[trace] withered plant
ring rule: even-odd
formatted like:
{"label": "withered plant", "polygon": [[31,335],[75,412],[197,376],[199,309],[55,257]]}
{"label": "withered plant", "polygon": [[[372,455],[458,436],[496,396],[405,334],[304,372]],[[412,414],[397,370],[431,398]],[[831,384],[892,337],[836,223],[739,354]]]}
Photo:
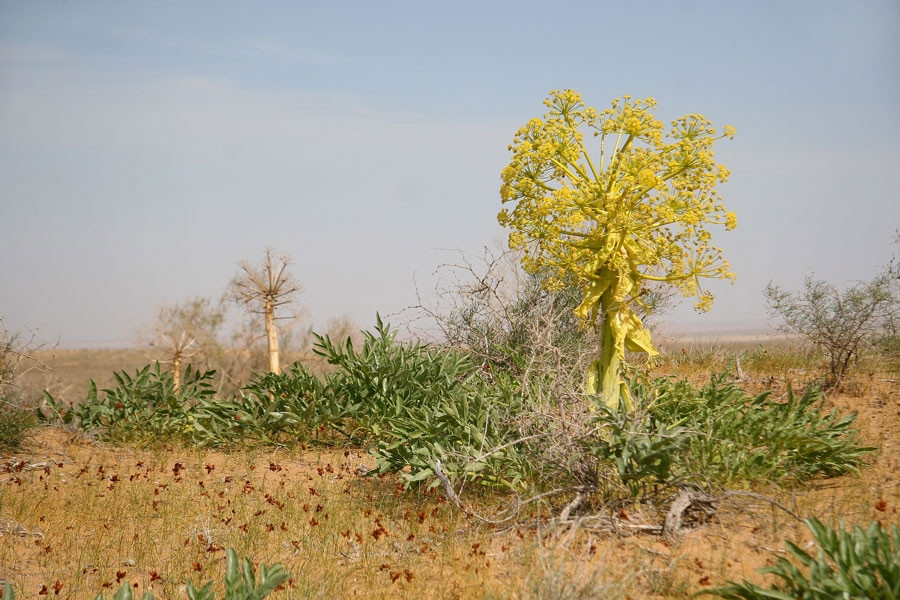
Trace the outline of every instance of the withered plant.
{"label": "withered plant", "polygon": [[291,262],[290,256],[284,254],[276,255],[272,248],[267,248],[263,262],[257,265],[246,261],[239,262],[240,273],[232,280],[232,290],[235,301],[245,305],[251,313],[263,314],[264,318],[269,360],[269,371],[276,374],[281,373],[280,364],[278,334],[276,324],[276,309],[293,301],[294,292],[302,291],[302,287],[287,270]]}

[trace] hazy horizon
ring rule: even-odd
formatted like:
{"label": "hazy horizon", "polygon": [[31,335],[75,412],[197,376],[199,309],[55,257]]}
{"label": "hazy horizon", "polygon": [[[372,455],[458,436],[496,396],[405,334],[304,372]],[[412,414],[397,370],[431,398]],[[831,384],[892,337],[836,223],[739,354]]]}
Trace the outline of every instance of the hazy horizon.
{"label": "hazy horizon", "polygon": [[657,98],[661,120],[701,112],[717,126],[735,125],[737,137],[717,144],[717,157],[733,174],[720,189],[725,205],[739,216],[736,231],[712,231],[737,276],[737,283],[709,282],[718,299],[711,313],[695,315],[688,300],[665,318],[668,330],[689,333],[768,330],[762,290],[769,281],[796,290],[810,272],[835,283],[869,279],[900,250],[893,238],[900,225],[900,149],[900,4],[890,0],[845,3],[808,1],[725,5],[710,1],[607,6],[589,2],[408,4],[350,2],[337,4],[204,2],[161,4],[0,2],[0,251],[6,260],[0,288],[0,314],[10,330],[38,329],[41,340],[68,348],[119,346],[162,305],[221,294],[242,260],[259,261],[268,245],[294,257],[293,275],[306,287],[298,299],[317,330],[331,317],[348,316],[363,328],[416,302],[416,289],[429,296],[434,268],[455,258],[455,248],[477,255],[502,234],[497,222],[500,176],[516,128],[546,111],[542,103],[550,89],[577,89],[588,104],[601,108],[620,95]]}

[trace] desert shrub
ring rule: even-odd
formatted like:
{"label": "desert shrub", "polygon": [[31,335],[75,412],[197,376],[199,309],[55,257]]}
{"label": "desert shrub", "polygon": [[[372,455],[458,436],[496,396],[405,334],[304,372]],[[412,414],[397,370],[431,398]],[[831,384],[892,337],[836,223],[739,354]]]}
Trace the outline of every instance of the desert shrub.
{"label": "desert shrub", "polygon": [[255,380],[246,390],[256,398],[274,397],[296,423],[314,432],[323,427],[331,427],[353,442],[371,447],[376,459],[376,473],[397,472],[409,483],[434,478],[433,467],[437,458],[450,477],[466,476],[505,482],[522,480],[523,470],[509,468],[514,449],[483,454],[507,441],[513,430],[509,425],[510,415],[517,413],[520,400],[515,381],[505,373],[494,374],[458,350],[419,342],[398,343],[395,332],[378,317],[374,332],[363,332],[361,347],[357,349],[349,337],[336,344],[328,336],[316,336],[315,352],[336,369],[318,379],[301,366],[295,365],[280,375],[269,374]]}
{"label": "desert shrub", "polygon": [[514,487],[523,481],[531,471],[527,457],[520,454],[515,443],[517,431],[516,421],[520,411],[521,400],[514,381],[506,376],[488,385],[478,371],[472,371],[443,393],[432,397],[431,402],[409,407],[404,406],[388,421],[381,425],[373,450],[377,472],[399,472],[406,483],[429,480],[435,485],[434,462],[440,459],[444,471],[451,479],[466,478],[486,484]]}
{"label": "desert shrub", "polygon": [[[439,327],[445,344],[470,354],[477,360],[520,377],[525,385],[551,387],[554,394],[583,388],[585,371],[592,358],[601,351],[599,335],[576,316],[575,311],[583,300],[582,294],[574,284],[547,290],[547,283],[555,275],[548,269],[527,273],[520,269],[521,252],[507,251],[498,254],[486,248],[481,265],[475,265],[464,255],[461,264],[442,265],[442,283],[436,291],[441,305],[435,309],[420,307]],[[674,305],[674,292],[665,286],[647,285],[635,310],[645,324]]]}
{"label": "desert shrub", "polygon": [[661,382],[654,387],[655,401],[653,411],[655,419],[670,423],[678,423],[692,433],[685,467],[724,482],[761,480],[774,481],[807,479],[818,475],[835,476],[854,470],[860,465],[863,455],[873,449],[861,446],[857,432],[852,427],[857,414],[842,416],[835,411],[825,412],[823,392],[815,387],[808,387],[799,399],[789,387],[783,402],[773,399],[771,390],[752,397],[737,385],[727,383],[725,375],[717,377],[698,391],[683,382]]}
{"label": "desert shrub", "polygon": [[581,441],[586,452],[600,461],[600,466],[611,466],[632,497],[636,498],[646,491],[648,487],[670,482],[689,442],[689,435],[684,428],[658,421],[651,413],[642,411],[637,413],[612,409],[604,404],[597,407],[597,414],[591,421],[596,427],[594,434]]}
{"label": "desert shrub", "polygon": [[763,568],[760,572],[774,574],[779,581],[767,589],[746,580],[702,593],[735,600],[793,599],[812,600],[830,600],[836,598],[866,598],[874,600],[894,600],[900,597],[900,528],[895,524],[888,530],[875,521],[865,529],[857,526],[850,530],[836,530],[823,524],[814,517],[804,520],[815,538],[816,556],[811,555],[793,543],[785,542],[793,561],[781,556],[775,556],[775,566]]}
{"label": "desert shrub", "polygon": [[[480,261],[462,254],[459,263],[443,265],[439,270],[436,308],[419,307],[438,327],[442,335],[442,343],[470,357],[499,380],[506,379],[519,390],[515,407],[495,416],[509,429],[503,440],[503,457],[525,465],[533,486],[544,491],[572,487],[595,488],[603,467],[581,450],[580,439],[587,434],[592,413],[584,394],[588,366],[600,352],[599,334],[580,321],[574,312],[584,299],[577,286],[567,285],[547,290],[550,270],[523,271],[520,264],[521,252],[509,251],[499,253],[486,249]],[[674,297],[671,289],[661,286],[648,286],[638,309],[645,324],[672,305]]]}
{"label": "desert shrub", "polygon": [[[492,369],[494,376],[503,373],[518,384],[520,392],[514,408],[495,418],[509,429],[490,441],[527,466],[532,486],[543,489],[577,488],[583,491],[621,493],[609,487],[611,480],[636,497],[658,487],[692,478],[720,487],[736,482],[787,481],[839,474],[858,467],[865,453],[852,426],[855,415],[844,417],[824,410],[822,393],[814,389],[776,401],[770,392],[753,397],[719,377],[700,389],[684,382],[664,378],[649,382],[634,376],[629,385],[637,410],[632,412],[597,406],[583,395],[586,361],[598,353],[598,336],[580,325],[573,312],[583,299],[567,285],[557,292],[548,291],[540,270],[526,275],[509,267],[506,254],[496,257],[487,252],[483,268],[476,268],[467,260],[444,268],[463,276],[438,291],[446,310],[428,312],[439,324],[446,343]],[[736,358],[714,347],[705,363],[717,370],[736,365]],[[655,293],[647,300],[649,315],[666,307],[672,299]],[[752,366],[773,361],[766,351],[758,355],[740,357]],[[696,352],[677,354],[673,363],[683,358],[696,363]],[[777,359],[783,368],[793,365],[786,353]],[[428,426],[409,423],[409,436]],[[533,433],[543,434],[529,441]]]}
{"label": "desert shrub", "polygon": [[284,399],[252,394],[242,394],[234,398],[228,399],[210,398],[199,403],[189,409],[186,413],[185,441],[195,445],[208,447],[263,444],[264,445],[282,445],[284,437],[293,433],[292,429],[297,425],[299,419],[286,408]]}
{"label": "desert shrub", "polygon": [[56,418],[64,423],[74,423],[83,430],[95,433],[108,440],[123,442],[175,441],[200,446],[244,445],[254,443],[279,444],[283,434],[292,434],[291,429],[301,423],[301,418],[293,413],[282,395],[275,396],[260,388],[230,399],[215,398],[215,371],[197,371],[190,364],[185,370],[180,389],[176,391],[171,373],[161,370],[159,363],[138,370],[133,376],[123,372],[114,373],[116,387],[98,391],[95,383],[90,380],[87,398],[74,408],[67,407],[47,393],[43,418],[49,420]]}
{"label": "desert shrub", "polygon": [[32,411],[28,410],[22,397],[18,383],[22,373],[23,362],[31,353],[29,343],[18,334],[8,331],[0,316],[0,451],[14,450],[20,447],[26,433],[37,421]]}
{"label": "desert shrub", "polygon": [[348,444],[361,441],[366,436],[354,426],[361,413],[361,403],[341,394],[331,375],[316,376],[304,365],[296,362],[281,373],[255,373],[237,397],[229,399],[210,398],[197,404],[190,411],[190,442],[201,446],[246,445],[250,444],[283,445],[301,440],[330,444],[335,443]]}
{"label": "desert shrub", "polygon": [[461,252],[457,263],[443,265],[438,269],[434,300],[427,306],[416,306],[416,314],[428,321],[430,335],[436,325],[441,344],[468,355],[478,364],[509,373],[520,380],[525,391],[536,397],[544,394],[546,400],[553,401],[575,390],[580,394],[584,384],[584,374],[592,356],[599,352],[598,335],[578,322],[573,310],[582,302],[579,292],[570,285],[556,292],[543,289],[549,273],[525,274],[520,265],[521,252],[501,251],[485,248],[483,256],[475,258]]}
{"label": "desert shrub", "polygon": [[400,344],[395,341],[396,333],[378,317],[374,333],[364,331],[361,348],[357,350],[349,336],[336,343],[328,337],[315,334],[314,352],[334,369],[320,377],[313,374],[303,365],[296,363],[280,374],[268,373],[255,376],[244,390],[249,397],[276,407],[289,414],[302,427],[294,433],[317,431],[326,426],[359,443],[371,442],[390,426],[390,421],[404,410],[432,401],[447,390],[447,386],[461,373],[459,360],[428,345],[419,343]]}
{"label": "desert shrub", "polygon": [[71,414],[70,421],[74,421],[83,430],[97,433],[106,439],[125,442],[132,441],[147,441],[177,438],[184,434],[190,421],[188,413],[193,405],[214,395],[212,371],[200,372],[188,366],[185,371],[181,388],[176,392],[172,374],[161,370],[159,362],[137,370],[133,376],[123,371],[114,373],[117,386],[99,391],[92,379],[89,383],[89,391],[85,400],[67,412],[65,407],[49,394],[45,394],[47,410],[44,414],[48,420],[53,414],[60,415]]}
{"label": "desert shrub", "polygon": [[373,448],[379,472],[404,471],[408,481],[419,481],[429,474],[436,458],[442,460],[449,475],[480,472],[511,452],[496,452],[463,467],[464,457],[475,458],[504,440],[505,417],[516,409],[516,384],[507,374],[494,375],[457,350],[418,342],[398,343],[395,332],[378,318],[374,333],[366,332],[358,350],[348,336],[336,344],[327,336],[317,336],[315,352],[335,368],[319,378],[297,363],[281,374],[257,374],[239,395],[229,399],[215,398],[211,371],[199,372],[187,367],[181,389],[176,391],[171,373],[148,365],[133,375],[115,372],[116,387],[99,391],[92,380],[87,398],[75,408],[67,407],[47,393],[42,418],[76,424],[109,440],[124,441],[179,440],[196,445],[209,446],[256,443],[279,444],[291,439],[317,437],[325,427],[337,433],[343,441]]}
{"label": "desert shrub", "polygon": [[597,337],[579,322],[573,311],[581,302],[580,294],[576,288],[568,287],[558,292],[544,290],[545,275],[538,273],[522,276],[514,293],[504,299],[496,295],[496,285],[487,285],[461,290],[459,302],[445,319],[443,326],[447,344],[467,351],[498,368],[506,370],[519,376],[550,372],[558,373],[563,370],[562,360],[581,356],[597,349]]}
{"label": "desert shrub", "polygon": [[440,460],[447,475],[453,478],[462,476],[507,485],[518,483],[525,475],[522,462],[517,460],[514,446],[492,453],[494,448],[509,442],[516,431],[510,422],[521,410],[521,398],[516,380],[502,371],[494,371],[475,362],[472,357],[453,348],[436,346],[419,342],[396,343],[396,335],[378,317],[374,333],[365,333],[362,348],[357,352],[348,339],[337,347],[326,338],[320,338],[315,351],[338,368],[328,379],[328,386],[343,406],[352,406],[356,424],[374,443],[372,451],[376,460],[376,472],[399,472],[407,483],[433,479],[435,460]]}
{"label": "desert shrub", "polygon": [[648,383],[632,380],[632,394],[644,408],[632,414],[599,408],[591,421],[597,433],[581,442],[592,456],[614,465],[621,480],[635,496],[646,491],[647,487],[700,476],[708,483],[723,485],[738,482],[805,480],[816,476],[836,476],[856,469],[870,448],[861,445],[857,432],[852,428],[856,415],[841,416],[834,411],[825,412],[823,392],[811,386],[799,398],[789,389],[783,402],[775,400],[770,391],[752,397],[721,374],[699,390],[688,382],[665,378]]}
{"label": "desert shrub", "polygon": [[361,426],[377,435],[393,417],[401,414],[404,409],[424,405],[456,388],[460,377],[477,367],[459,353],[420,342],[397,343],[396,332],[378,316],[374,332],[363,332],[363,346],[358,350],[354,348],[351,338],[346,338],[336,345],[327,337],[318,336],[314,351],[335,367],[335,371],[324,380],[330,392],[344,400],[345,405],[360,405],[354,411],[362,422]]}
{"label": "desert shrub", "polygon": [[343,439],[348,440],[353,436],[344,430],[345,422],[358,412],[359,402],[346,403],[343,398],[336,397],[329,376],[319,377],[309,371],[306,366],[298,362],[289,366],[280,374],[269,373],[255,374],[243,390],[246,396],[262,401],[269,399],[268,407],[291,416],[283,422],[284,426],[292,425],[291,434],[303,438],[318,434],[327,427],[340,433]]}
{"label": "desert shrub", "polygon": [[769,312],[773,316],[782,320],[781,328],[786,332],[799,335],[822,350],[828,362],[827,386],[833,386],[842,382],[850,369],[858,359],[862,348],[875,342],[881,337],[887,324],[892,323],[900,308],[900,299],[896,292],[895,280],[891,273],[883,273],[870,281],[856,283],[842,290],[830,283],[810,276],[806,276],[803,290],[792,294],[770,283],[764,292]]}
{"label": "desert shrub", "polygon": [[[533,488],[596,487],[599,475],[612,469],[631,494],[637,497],[651,486],[675,482],[702,474],[707,483],[723,486],[734,482],[785,481],[837,475],[857,468],[866,452],[852,426],[856,416],[825,412],[823,394],[813,387],[798,396],[789,390],[784,401],[774,399],[770,391],[753,397],[721,376],[699,389],[686,382],[664,378],[649,382],[634,378],[631,393],[644,408],[633,413],[596,406],[591,411],[585,397],[570,390],[550,403],[544,402],[546,388],[522,382],[525,375],[514,367],[506,370],[475,362],[482,357],[451,348],[418,343],[398,344],[392,331],[379,320],[374,333],[367,333],[359,351],[348,341],[337,346],[320,337],[316,351],[337,369],[320,383],[301,371],[295,376],[293,397],[302,400],[308,413],[315,406],[313,423],[340,423],[355,429],[357,438],[364,433],[376,458],[377,472],[400,472],[407,482],[434,481],[433,467],[437,458],[451,478],[475,478],[482,482],[514,486],[526,480]],[[270,393],[286,388],[271,386]]]}
{"label": "desert shrub", "polygon": [[0,398],[0,452],[18,449],[24,440],[26,433],[38,422],[33,413],[19,406],[15,397],[5,396]]}

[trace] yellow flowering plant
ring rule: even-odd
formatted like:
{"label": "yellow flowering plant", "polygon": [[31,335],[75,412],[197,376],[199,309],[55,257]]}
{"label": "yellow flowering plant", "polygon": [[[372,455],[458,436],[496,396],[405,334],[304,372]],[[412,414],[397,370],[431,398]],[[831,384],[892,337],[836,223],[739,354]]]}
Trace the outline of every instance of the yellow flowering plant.
{"label": "yellow flowering plant", "polygon": [[685,297],[695,297],[697,311],[710,310],[714,296],[700,285],[703,278],[735,279],[719,248],[712,245],[708,225],[724,225],[728,231],[737,225],[735,213],[727,212],[715,187],[728,179],[729,170],[714,160],[713,143],[723,137],[734,138],[734,128],[727,125],[721,135],[703,115],[692,114],[673,120],[669,132],[653,114],[657,103],[651,98],[636,100],[627,95],[614,101],[611,107],[600,112],[584,104],[577,91],[552,91],[545,103],[550,112],[529,122],[517,132],[509,148],[513,157],[502,173],[501,199],[512,206],[499,212],[499,223],[510,230],[509,247],[523,250],[523,269],[548,274],[545,286],[552,291],[574,284],[583,290],[583,300],[574,312],[588,325],[601,329],[601,356],[590,365],[587,377],[587,393],[597,395],[606,405],[617,409],[621,400],[628,411],[633,407],[623,375],[626,350],[658,355],[648,331],[635,312],[651,282],[675,285]]}

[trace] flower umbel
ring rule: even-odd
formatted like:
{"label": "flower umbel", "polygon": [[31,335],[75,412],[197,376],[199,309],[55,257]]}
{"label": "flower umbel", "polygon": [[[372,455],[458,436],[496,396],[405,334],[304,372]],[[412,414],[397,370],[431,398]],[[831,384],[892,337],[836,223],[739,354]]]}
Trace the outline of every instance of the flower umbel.
{"label": "flower umbel", "polygon": [[503,209],[497,219],[510,230],[510,247],[528,247],[522,264],[527,271],[551,273],[545,285],[557,289],[574,281],[584,291],[583,302],[575,312],[591,325],[603,328],[604,350],[588,377],[588,392],[601,394],[604,402],[616,408],[623,387],[618,368],[626,349],[657,355],[649,333],[633,310],[649,282],[663,282],[677,287],[685,297],[696,297],[698,310],[709,310],[714,296],[699,286],[702,278],[731,279],[735,278],[719,249],[710,245],[709,225],[724,225],[727,231],[737,226],[737,215],[726,210],[715,187],[728,179],[729,170],[714,160],[713,142],[736,134],[734,128],[727,125],[721,135],[703,115],[692,114],[673,120],[666,136],[663,123],[653,115],[657,103],[651,97],[640,101],[624,95],[602,112],[586,106],[575,90],[552,91],[544,103],[550,110],[541,118],[532,119],[514,135],[510,164],[502,170],[501,200],[512,207]]}

